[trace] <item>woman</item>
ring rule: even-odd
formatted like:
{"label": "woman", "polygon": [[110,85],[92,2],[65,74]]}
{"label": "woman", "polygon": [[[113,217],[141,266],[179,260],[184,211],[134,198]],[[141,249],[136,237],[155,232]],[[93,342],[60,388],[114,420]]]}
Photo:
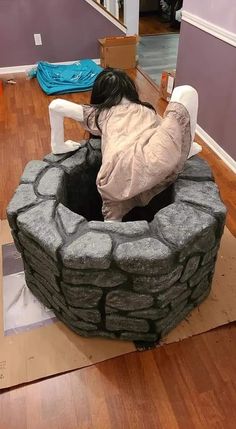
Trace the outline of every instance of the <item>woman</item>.
{"label": "woman", "polygon": [[58,154],[73,151],[79,148],[80,144],[70,141],[64,142],[64,135],[63,116],[78,120],[91,134],[101,136],[102,164],[97,177],[97,187],[103,201],[103,211],[104,219],[120,221],[133,207],[147,205],[151,199],[171,184],[182,170],[189,155],[195,133],[198,105],[198,96],[196,90],[189,86],[184,86],[175,88],[163,119],[157,115],[152,105],[140,100],[134,83],[126,73],[120,70],[110,69],[105,69],[98,76],[94,83],[90,105],[79,105],[65,100],[55,99],[49,106],[51,129],[51,144],[53,153]]}

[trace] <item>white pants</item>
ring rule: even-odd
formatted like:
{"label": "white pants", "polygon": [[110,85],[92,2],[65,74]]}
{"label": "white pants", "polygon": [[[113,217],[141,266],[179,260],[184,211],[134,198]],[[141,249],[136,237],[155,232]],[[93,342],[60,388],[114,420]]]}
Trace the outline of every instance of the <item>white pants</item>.
{"label": "white pants", "polygon": [[66,100],[60,99],[55,99],[50,103],[49,108],[49,113],[51,129],[51,146],[53,154],[60,154],[69,152],[77,150],[81,144],[70,140],[64,141],[64,117],[70,118],[75,120],[79,122],[83,122],[83,107],[80,105]]}

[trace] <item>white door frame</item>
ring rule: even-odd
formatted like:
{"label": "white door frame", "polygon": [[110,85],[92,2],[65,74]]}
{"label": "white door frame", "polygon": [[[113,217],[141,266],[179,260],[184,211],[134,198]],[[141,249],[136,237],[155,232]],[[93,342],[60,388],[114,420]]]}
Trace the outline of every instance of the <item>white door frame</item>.
{"label": "white door frame", "polygon": [[127,35],[138,35],[139,33],[139,16],[140,0],[124,0],[124,23],[127,28]]}

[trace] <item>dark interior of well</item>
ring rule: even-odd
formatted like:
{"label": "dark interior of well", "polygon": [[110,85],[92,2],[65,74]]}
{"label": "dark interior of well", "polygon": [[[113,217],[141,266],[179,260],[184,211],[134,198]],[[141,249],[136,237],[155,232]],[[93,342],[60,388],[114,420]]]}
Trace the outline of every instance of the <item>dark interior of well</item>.
{"label": "dark interior of well", "polygon": [[[97,150],[93,150],[90,145],[88,148],[86,167],[85,169],[80,167],[72,174],[66,176],[66,201],[65,205],[72,211],[85,217],[88,221],[95,220],[103,221],[102,210],[102,200],[96,186],[96,179],[101,163],[101,152]],[[158,211],[173,202],[173,187],[171,186],[153,198],[147,206],[143,207],[135,207],[123,217],[123,222],[145,220],[151,222]]]}

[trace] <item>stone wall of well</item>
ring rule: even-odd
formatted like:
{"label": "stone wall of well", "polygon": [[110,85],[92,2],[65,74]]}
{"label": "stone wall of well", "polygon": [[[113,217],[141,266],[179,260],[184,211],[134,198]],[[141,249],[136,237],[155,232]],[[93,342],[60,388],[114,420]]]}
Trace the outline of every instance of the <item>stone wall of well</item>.
{"label": "stone wall of well", "polygon": [[19,186],[8,207],[8,217],[15,243],[23,258],[27,285],[36,297],[55,312],[56,316],[77,333],[84,336],[102,336],[127,340],[154,341],[164,336],[180,322],[207,297],[210,292],[218,250],[225,220],[226,211],[207,163],[197,156],[189,160],[173,189],[173,203],[158,212],[152,222],[141,221],[121,223],[106,223],[99,221],[88,221],[82,216],[73,212],[67,206],[66,184],[70,175],[84,175],[94,164],[98,165],[101,157],[99,141],[92,141],[74,153],[57,156],[50,154],[42,161],[31,161],[26,167]]}

